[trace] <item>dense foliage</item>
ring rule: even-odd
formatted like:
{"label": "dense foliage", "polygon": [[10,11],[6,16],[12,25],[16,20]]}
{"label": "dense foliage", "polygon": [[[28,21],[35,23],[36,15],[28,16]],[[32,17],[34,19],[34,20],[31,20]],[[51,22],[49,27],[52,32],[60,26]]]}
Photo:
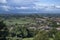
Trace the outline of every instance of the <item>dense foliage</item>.
{"label": "dense foliage", "polygon": [[3,24],[3,21],[0,21],[0,40],[6,40],[6,38],[8,34],[8,30],[4,22]]}
{"label": "dense foliage", "polygon": [[[33,40],[60,40],[60,30],[57,30],[58,27],[60,27],[60,25],[57,25],[57,21],[54,21],[55,17],[54,19],[51,17],[43,17],[37,14],[32,15],[34,14],[30,15],[24,15],[26,16],[22,15],[6,15],[8,16],[2,15],[4,16],[1,15],[0,19],[2,20],[3,19],[5,21],[0,21],[0,40],[23,40],[21,39],[30,40],[28,39],[27,38],[29,38]],[[58,24],[59,24],[59,23],[58,22]],[[26,38],[26,39],[25,39],[25,38]]]}

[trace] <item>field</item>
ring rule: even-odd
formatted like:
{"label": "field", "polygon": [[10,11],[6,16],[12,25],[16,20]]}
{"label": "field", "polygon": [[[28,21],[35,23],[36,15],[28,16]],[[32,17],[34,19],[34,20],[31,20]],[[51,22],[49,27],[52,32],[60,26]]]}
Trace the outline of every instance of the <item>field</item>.
{"label": "field", "polygon": [[12,18],[14,19],[9,19],[5,20],[5,22],[7,25],[12,24],[12,25],[17,23],[18,24],[24,24],[31,23],[35,23],[35,22],[32,18],[28,19],[29,18],[22,18],[16,19]]}

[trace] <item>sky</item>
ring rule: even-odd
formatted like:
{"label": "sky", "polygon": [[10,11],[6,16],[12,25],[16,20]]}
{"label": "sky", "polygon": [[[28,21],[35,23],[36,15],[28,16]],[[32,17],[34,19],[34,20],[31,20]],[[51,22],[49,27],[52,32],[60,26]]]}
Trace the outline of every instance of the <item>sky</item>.
{"label": "sky", "polygon": [[0,13],[60,13],[60,0],[0,0]]}

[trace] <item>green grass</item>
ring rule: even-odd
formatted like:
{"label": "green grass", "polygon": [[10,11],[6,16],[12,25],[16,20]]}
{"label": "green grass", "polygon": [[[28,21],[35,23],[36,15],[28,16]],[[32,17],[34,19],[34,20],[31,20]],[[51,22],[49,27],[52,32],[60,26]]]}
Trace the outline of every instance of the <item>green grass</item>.
{"label": "green grass", "polygon": [[49,40],[53,40],[53,38],[49,38]]}
{"label": "green grass", "polygon": [[33,19],[29,18],[31,19],[21,18],[19,19],[9,19],[5,20],[5,23],[8,25],[13,24],[17,24],[15,23],[20,24],[24,24],[31,23],[35,23]]}
{"label": "green grass", "polygon": [[12,40],[18,40],[16,39],[21,40],[33,40],[33,38],[23,38],[11,37],[6,37],[7,39]]}
{"label": "green grass", "polygon": [[33,38],[25,38],[22,40],[33,40]]}

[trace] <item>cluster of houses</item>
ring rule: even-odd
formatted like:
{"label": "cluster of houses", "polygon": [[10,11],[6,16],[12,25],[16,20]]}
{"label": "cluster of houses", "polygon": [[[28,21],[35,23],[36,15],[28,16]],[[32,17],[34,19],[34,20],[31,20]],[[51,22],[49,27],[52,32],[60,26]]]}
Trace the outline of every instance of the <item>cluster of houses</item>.
{"label": "cluster of houses", "polygon": [[[51,18],[51,19],[47,17],[43,17],[45,18],[37,18],[35,19],[35,23],[34,24],[30,23],[24,24],[17,24],[19,25],[23,25],[27,27],[27,29],[31,29],[38,30],[49,30],[53,28],[50,26],[49,25],[49,21],[46,21],[49,19],[54,21],[58,24],[56,25],[60,25],[60,18]],[[60,30],[60,26],[55,28],[58,30]],[[13,29],[13,27],[10,28]]]}
{"label": "cluster of houses", "polygon": [[[50,22],[46,20],[50,18],[35,18],[37,19],[35,19],[37,24],[36,23],[37,26],[27,27],[31,29],[35,29],[36,31],[36,29],[43,30],[49,30],[53,28],[54,27],[52,27],[48,25],[49,23]],[[54,18],[54,20],[52,17],[51,19],[57,23],[57,25],[60,25],[60,18],[56,19],[58,18]],[[55,28],[58,30],[60,30],[60,26]],[[38,24],[39,24],[40,25],[38,25]]]}

